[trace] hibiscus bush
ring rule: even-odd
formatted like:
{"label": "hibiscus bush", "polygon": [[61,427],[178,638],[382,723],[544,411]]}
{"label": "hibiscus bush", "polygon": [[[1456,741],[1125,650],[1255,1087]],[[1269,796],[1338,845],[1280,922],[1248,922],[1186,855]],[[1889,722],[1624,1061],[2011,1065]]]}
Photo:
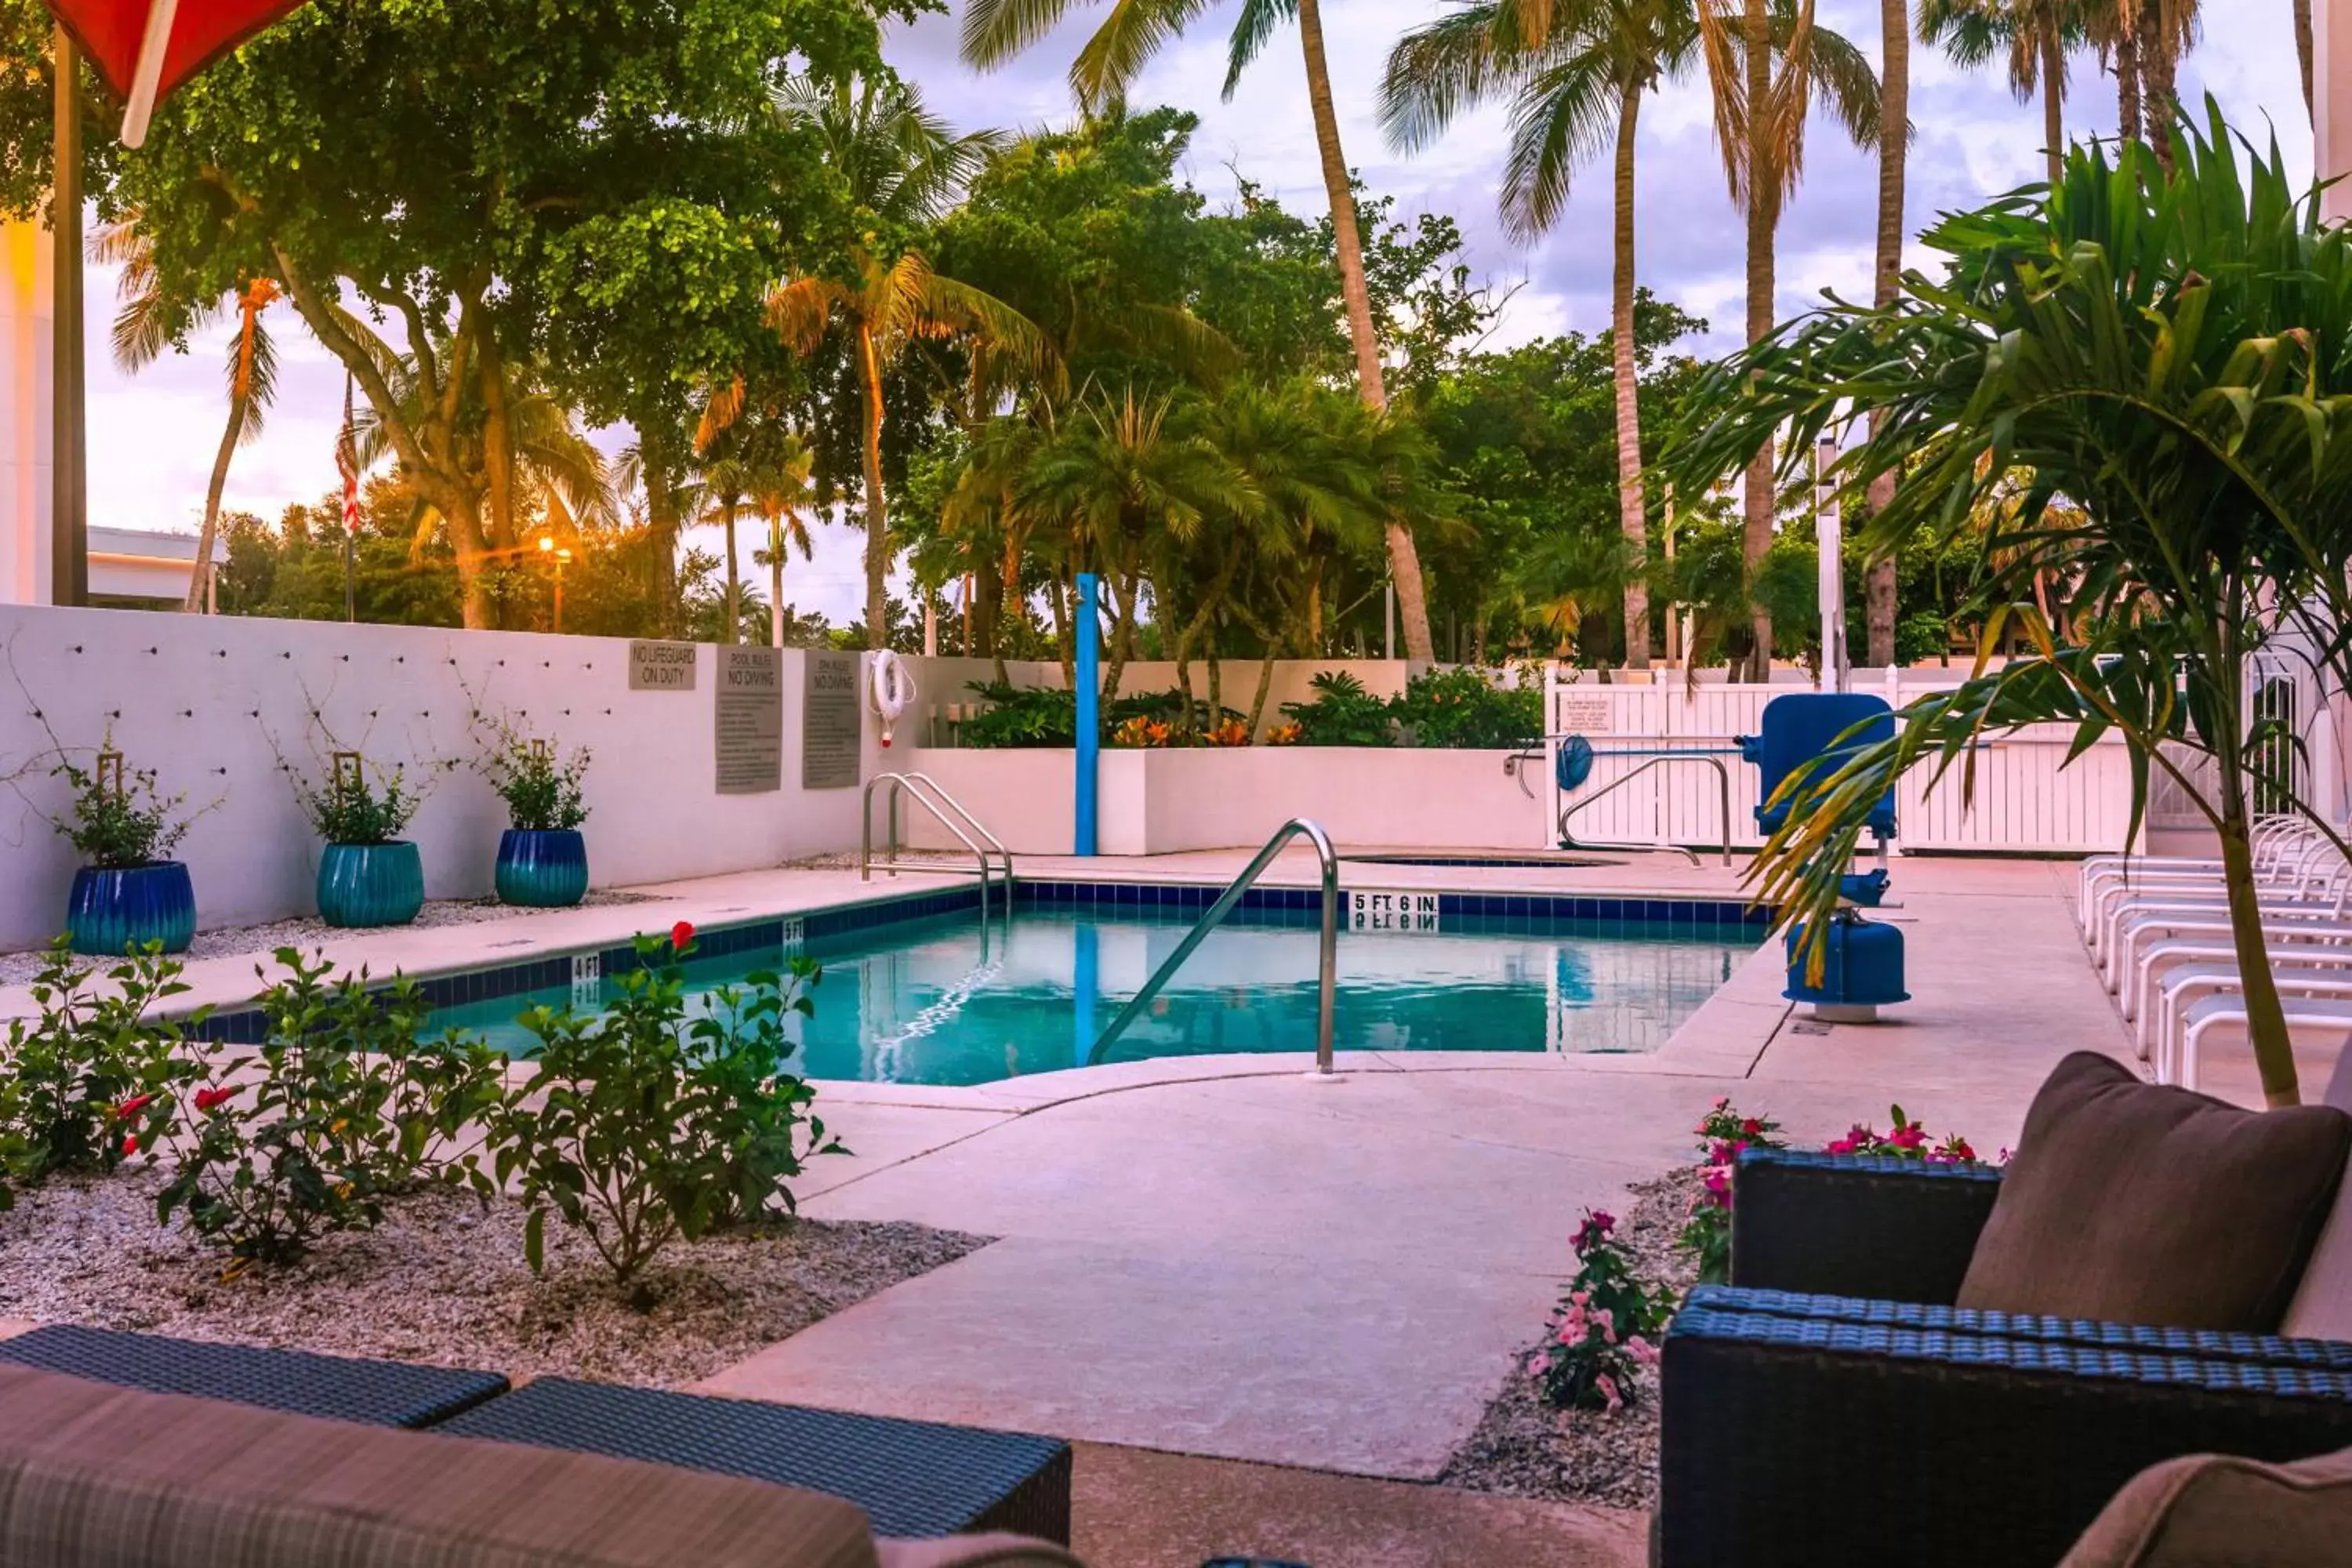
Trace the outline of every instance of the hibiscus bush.
{"label": "hibiscus bush", "polygon": [[1528,1366],[1546,1402],[1557,1408],[1616,1410],[1637,1399],[1639,1374],[1658,1361],[1657,1341],[1675,1308],[1673,1290],[1642,1279],[1628,1251],[1615,1237],[1615,1217],[1604,1212],[1587,1210],[1573,1240],[1580,1265]]}
{"label": "hibiscus bush", "polygon": [[333,978],[323,954],[308,959],[289,946],[274,954],[284,973],[259,1000],[268,1028],[260,1045],[215,1051],[194,1068],[188,1135],[178,1147],[173,1177],[158,1197],[159,1218],[181,1215],[194,1236],[229,1250],[234,1274],[253,1262],[278,1263],[299,1256],[323,1234],[377,1224],[385,1199],[435,1178],[470,1184],[487,1202],[493,1186],[478,1146],[480,1121],[502,1102],[502,1059],[481,1042],[453,1034],[421,1040],[431,1005],[413,982],[372,988],[366,970]]}
{"label": "hibiscus bush", "polygon": [[806,991],[818,978],[814,963],[796,958],[786,973],[753,973],[743,986],[715,991],[705,1007],[689,1010],[681,963],[693,950],[693,927],[681,922],[669,940],[638,938],[639,965],[620,978],[620,994],[601,1012],[588,1015],[538,1009],[522,1020],[539,1042],[531,1079],[509,1096],[494,1135],[498,1183],[514,1186],[526,1208],[525,1257],[535,1272],[544,1267],[545,1225],[551,1214],[580,1232],[635,1304],[649,1307],[653,1299],[642,1278],[647,1266],[668,1243],[792,1206],[785,1180],[801,1173],[804,1157],[841,1150],[808,1109],[814,1090],[786,1070],[785,1015],[811,1011]]}
{"label": "hibiscus bush", "polygon": [[202,1016],[174,1021],[152,1016],[159,1005],[185,992],[180,962],[165,957],[158,942],[100,969],[78,959],[63,937],[53,943],[29,989],[38,1013],[11,1023],[0,1051],[0,1210],[10,1206],[12,1187],[33,1185],[57,1173],[104,1173],[137,1153],[157,1148],[175,1125],[180,1090],[194,1072],[183,1054],[184,1030]]}

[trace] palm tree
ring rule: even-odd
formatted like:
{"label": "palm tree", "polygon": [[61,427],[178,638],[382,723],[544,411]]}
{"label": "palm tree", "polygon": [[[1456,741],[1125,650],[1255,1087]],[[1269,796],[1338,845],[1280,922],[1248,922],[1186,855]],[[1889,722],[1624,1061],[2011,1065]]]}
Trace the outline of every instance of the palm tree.
{"label": "palm tree", "polygon": [[[1910,23],[1908,0],[1879,0],[1883,53],[1880,72],[1878,203],[1874,275],[1874,302],[1884,309],[1898,295],[1904,238],[1908,134],[1908,80]],[[1896,564],[1892,553],[1870,559],[1864,575],[1865,666],[1883,668],[1895,663]],[[1873,509],[1890,503],[1895,491],[1891,474],[1874,484],[1865,498]]]}
{"label": "palm tree", "polygon": [[[413,551],[420,556],[436,533],[446,533],[463,554],[466,532],[506,512],[510,531],[480,538],[475,572],[492,559],[509,559],[525,542],[514,531],[521,520],[537,513],[560,533],[616,521],[612,476],[606,458],[583,430],[576,412],[546,391],[530,363],[504,358],[498,363],[495,390],[504,418],[485,418],[486,387],[480,375],[468,375],[475,395],[460,401],[457,418],[440,421],[456,433],[439,455],[454,481],[453,503],[467,515],[457,519],[404,467],[412,500]],[[392,416],[414,427],[424,424],[435,381],[418,374],[416,355],[395,353],[379,342],[374,368],[393,403]],[[355,414],[355,447],[363,469],[395,449],[384,412],[369,404]],[[507,507],[493,507],[489,501],[502,468],[509,500]],[[428,336],[425,352],[448,362],[453,345]],[[341,323],[347,336],[363,330],[355,319]],[[503,431],[503,445],[493,445],[492,430]]]}
{"label": "palm tree", "polygon": [[782,647],[786,612],[782,593],[783,571],[789,549],[795,546],[805,561],[814,555],[804,512],[813,501],[814,456],[795,434],[781,431],[755,469],[748,499],[754,510],[768,523],[769,543],[764,551],[755,552],[755,562],[763,558],[770,570],[772,647]]}
{"label": "palm tree", "polygon": [[1905,295],[1885,310],[1833,303],[1715,371],[1693,401],[1712,421],[1680,447],[1679,483],[1726,472],[1785,425],[1807,438],[1864,410],[1886,415],[1838,467],[1848,483],[1895,471],[1898,496],[1867,525],[1875,544],[1983,529],[1985,657],[2021,629],[2032,651],[1912,706],[1892,741],[1859,748],[1789,787],[1797,805],[1758,858],[1759,900],[1805,923],[1816,947],[1872,805],[1908,767],[1959,768],[1965,790],[1982,742],[2030,723],[2069,725],[2077,754],[2110,732],[2126,742],[2134,785],[2128,839],[2137,836],[2153,776],[2168,778],[2217,833],[2254,1051],[2268,1103],[2294,1104],[2298,1089],[2290,1038],[2266,955],[2249,834],[2255,809],[2288,810],[2350,853],[2330,806],[2300,800],[2277,764],[2302,743],[2247,703],[2263,658],[2296,658],[2340,683],[2352,668],[2352,441],[2341,412],[2352,376],[2352,340],[2336,324],[2352,318],[2352,232],[2323,225],[2316,192],[2295,190],[2275,151],[2252,154],[2214,111],[2208,128],[2183,124],[2169,175],[2143,144],[2073,147],[2060,180],[2032,206],[2012,200],[1949,218],[1924,237],[1948,261],[1941,279],[1907,277]]}
{"label": "palm tree", "polygon": [[[1814,0],[1699,0],[1699,20],[1718,142],[1732,198],[1747,217],[1747,333],[1751,344],[1769,335],[1775,322],[1776,237],[1780,217],[1801,176],[1805,128],[1816,84],[1825,90],[1830,110],[1858,145],[1874,145],[1878,132],[1879,85],[1866,60],[1848,39],[1816,24]],[[1771,446],[1767,441],[1746,471],[1743,486],[1746,564],[1752,573],[1771,545],[1779,512]],[[1772,644],[1771,615],[1759,605],[1753,614],[1749,679],[1769,681]]]}
{"label": "palm tree", "polygon": [[2170,172],[2170,135],[2179,114],[2176,83],[2178,62],[2194,38],[2198,19],[2196,0],[2084,0],[2086,26],[2091,39],[2111,61],[2117,85],[2120,136],[2149,144],[2161,169]]}
{"label": "palm tree", "polygon": [[[1620,527],[1637,563],[1645,552],[1646,520],[1633,330],[1636,281],[1634,212],[1635,140],[1640,105],[1647,93],[1687,67],[1699,44],[1695,0],[1569,0],[1534,16],[1519,0],[1473,0],[1442,19],[1404,37],[1391,54],[1382,90],[1382,119],[1393,144],[1412,150],[1427,145],[1462,111],[1485,100],[1508,92],[1513,101],[1511,140],[1500,204],[1505,226],[1515,238],[1528,239],[1553,226],[1567,204],[1574,170],[1606,148],[1614,148],[1612,321]],[[1627,664],[1647,668],[1650,640],[1647,586],[1637,571],[1625,576],[1623,592]],[[1523,29],[1538,18],[1549,21],[1549,32],[1530,37]]]}
{"label": "palm tree", "polygon": [[[1329,208],[1344,306],[1362,402],[1376,412],[1388,406],[1381,353],[1372,316],[1353,189],[1339,133],[1318,0],[1244,0],[1230,37],[1223,94],[1229,100],[1242,74],[1282,20],[1298,22],[1310,113]],[[1069,75],[1076,100],[1092,113],[1122,101],[1126,89],[1150,57],[1205,8],[1205,0],[1117,0],[1104,22],[1074,59]],[[965,14],[961,52],[966,62],[984,70],[1001,66],[1061,24],[1072,0],[974,0]],[[1388,526],[1385,542],[1410,658],[1427,662],[1434,658],[1423,571],[1412,532],[1400,521]]]}
{"label": "palm tree", "polygon": [[[209,478],[205,511],[184,612],[204,610],[226,477],[236,447],[256,439],[275,392],[276,348],[261,317],[279,295],[276,282],[268,277],[250,277],[223,300],[232,301],[238,321],[226,355],[229,411]],[[138,228],[135,213],[97,230],[88,245],[93,259],[121,265],[120,307],[110,331],[117,363],[132,373],[157,359],[173,339],[158,287],[151,242]],[[198,319],[218,312],[220,301]]]}
{"label": "palm tree", "polygon": [[776,112],[811,131],[870,225],[866,237],[849,247],[849,275],[807,275],[778,284],[767,300],[767,320],[787,344],[812,353],[836,326],[847,335],[862,389],[867,629],[869,647],[887,646],[887,580],[890,561],[882,466],[885,372],[915,339],[965,334],[982,340],[994,353],[1043,375],[1055,363],[1042,336],[1027,319],[989,293],[934,272],[925,256],[902,238],[940,217],[1001,139],[992,132],[953,137],[943,121],[925,111],[914,89],[895,80],[846,80],[829,86],[795,75],[775,95]]}
{"label": "palm tree", "polygon": [[1105,697],[1117,696],[1140,618],[1141,567],[1165,540],[1184,547],[1198,539],[1207,521],[1248,510],[1256,500],[1245,479],[1216,447],[1199,433],[1192,405],[1171,395],[1145,395],[1129,387],[1118,398],[1098,393],[1082,400],[1074,414],[1055,418],[1051,433],[1016,483],[1020,507],[1028,513],[1058,520],[1068,539],[1071,568],[1101,572],[1110,589],[1111,632],[1102,680]]}
{"label": "palm tree", "polygon": [[2061,176],[2065,147],[2063,115],[2068,55],[2092,41],[2091,13],[2103,4],[2112,5],[2114,0],[1923,0],[1918,21],[1920,38],[1940,46],[1957,63],[1973,67],[2005,53],[2010,84],[2019,102],[2031,102],[2039,91],[2043,110],[2043,136],[2049,177],[2053,182]]}

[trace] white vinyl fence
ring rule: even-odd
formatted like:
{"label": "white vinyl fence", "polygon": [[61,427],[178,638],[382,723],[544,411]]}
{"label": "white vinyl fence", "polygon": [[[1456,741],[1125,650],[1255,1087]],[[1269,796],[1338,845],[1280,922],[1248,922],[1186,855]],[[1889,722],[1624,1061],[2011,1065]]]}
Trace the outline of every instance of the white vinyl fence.
{"label": "white vinyl fence", "polygon": [[[1570,818],[1570,831],[1580,843],[1708,846],[1723,842],[1722,784],[1704,756],[1721,762],[1729,779],[1730,840],[1735,847],[1759,843],[1759,770],[1738,758],[1737,737],[1757,733],[1763,707],[1777,696],[1811,689],[1800,684],[1685,684],[1680,671],[1660,671],[1656,684],[1602,683],[1588,672],[1553,667],[1546,680],[1547,745],[1553,757],[1567,736],[1582,734],[1597,753],[1591,776],[1572,794],[1552,789],[1554,815],[1589,801]],[[2069,725],[2034,726],[1977,749],[1973,792],[1965,801],[1960,763],[1931,790],[1932,763],[1907,775],[1898,789],[1898,849],[2077,853],[2120,850],[2128,827],[2131,785],[2126,749],[2110,736],[2063,767],[2073,732]],[[1852,690],[1883,695],[1893,707],[1959,683],[1959,670],[1855,671]]]}

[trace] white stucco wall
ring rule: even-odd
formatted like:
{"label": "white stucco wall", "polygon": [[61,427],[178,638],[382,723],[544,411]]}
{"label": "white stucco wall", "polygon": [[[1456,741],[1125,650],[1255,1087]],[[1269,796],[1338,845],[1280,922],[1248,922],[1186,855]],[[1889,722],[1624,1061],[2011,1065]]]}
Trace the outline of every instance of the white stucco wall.
{"label": "white stucco wall", "polygon": [[[1257,747],[1233,749],[1105,750],[1099,776],[1098,850],[1105,855],[1160,854],[1206,848],[1255,847],[1292,816],[1311,816],[1340,844],[1527,851],[1549,847],[1548,795],[1531,772],[1532,800],[1502,768],[1508,751]],[[908,752],[906,763],[933,776],[1020,855],[1070,853],[1074,761],[1069,751],[952,749]],[[906,841],[919,847],[948,848],[955,841],[918,812],[908,812]]]}
{"label": "white stucco wall", "polygon": [[[331,749],[310,722],[313,699],[327,728],[378,763],[407,764],[414,779],[433,775],[432,792],[412,826],[432,898],[487,894],[505,808],[470,767],[436,773],[436,761],[470,761],[479,744],[469,717],[475,701],[541,736],[592,748],[587,831],[593,885],[614,886],[737,870],[856,845],[858,790],[800,790],[803,652],[785,651],[783,789],[773,794],[717,795],[713,724],[717,649],[702,647],[692,692],[628,691],[625,641],[604,638],[0,605],[0,776],[17,774],[0,795],[0,947],[38,943],[59,928],[75,857],[40,814],[62,812],[66,789],[39,757],[49,743],[31,711],[37,704],[68,747],[96,748],[110,729],[131,765],[157,767],[165,789],[218,805],[197,822],[178,853],[190,865],[206,929],[310,912],[318,848],[271,745],[307,770]],[[877,754],[869,719],[861,770],[872,773]]]}

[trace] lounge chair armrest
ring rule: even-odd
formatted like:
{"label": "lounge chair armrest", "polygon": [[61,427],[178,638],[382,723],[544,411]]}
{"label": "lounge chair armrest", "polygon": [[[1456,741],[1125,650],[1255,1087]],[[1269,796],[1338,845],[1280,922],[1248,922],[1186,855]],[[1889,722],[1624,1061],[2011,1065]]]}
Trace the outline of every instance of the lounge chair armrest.
{"label": "lounge chair armrest", "polygon": [[1948,1304],[1954,1300],[2000,1187],[2000,1173],[1988,1167],[1751,1149],[1739,1156],[1734,1185],[1732,1282],[1740,1287]]}
{"label": "lounge chair armrest", "polygon": [[2284,1461],[2352,1445],[2352,1375],[2332,1371],[2137,1352],[1742,1310],[1741,1292],[1702,1287],[1676,1319],[1664,1342],[1659,1547],[1662,1568],[1745,1563],[1832,1563],[1852,1555],[1855,1543],[1898,1543],[1907,1568],[2053,1563],[2119,1488],[2147,1465],[2190,1452],[2221,1452]]}

